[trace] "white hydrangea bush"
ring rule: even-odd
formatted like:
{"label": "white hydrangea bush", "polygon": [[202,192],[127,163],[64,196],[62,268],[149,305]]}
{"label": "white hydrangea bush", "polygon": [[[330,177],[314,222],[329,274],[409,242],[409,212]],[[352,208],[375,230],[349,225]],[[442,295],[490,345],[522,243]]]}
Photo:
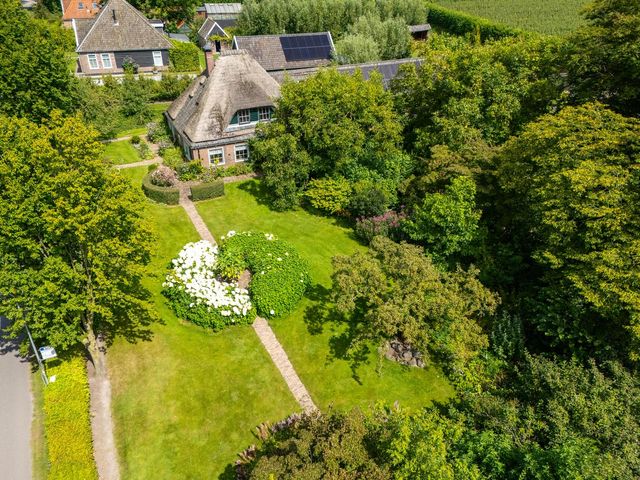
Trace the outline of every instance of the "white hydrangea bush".
{"label": "white hydrangea bush", "polygon": [[203,240],[185,245],[178,255],[171,263],[171,270],[163,284],[163,292],[170,302],[177,315],[196,324],[213,328],[219,329],[231,324],[239,324],[250,323],[255,316],[248,290],[238,287],[237,283],[221,281],[217,276],[216,271],[218,252],[218,247],[207,241]]}

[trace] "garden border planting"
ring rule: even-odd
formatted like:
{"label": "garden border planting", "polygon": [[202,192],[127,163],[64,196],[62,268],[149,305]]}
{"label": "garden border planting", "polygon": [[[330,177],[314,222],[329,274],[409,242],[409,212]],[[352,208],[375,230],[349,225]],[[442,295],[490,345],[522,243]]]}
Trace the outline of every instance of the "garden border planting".
{"label": "garden border planting", "polygon": [[143,179],[142,184],[142,188],[146,196],[152,200],[169,205],[177,205],[179,202],[179,189],[176,187],[162,187],[151,184],[150,174],[147,174]]}

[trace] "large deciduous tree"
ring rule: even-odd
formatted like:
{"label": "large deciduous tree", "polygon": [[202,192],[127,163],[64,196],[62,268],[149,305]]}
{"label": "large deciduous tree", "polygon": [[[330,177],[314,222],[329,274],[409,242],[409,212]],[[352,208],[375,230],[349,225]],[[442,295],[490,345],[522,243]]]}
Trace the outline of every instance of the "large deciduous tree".
{"label": "large deciduous tree", "polygon": [[571,46],[568,62],[572,94],[579,100],[597,100],[607,103],[618,111],[629,114],[640,114],[640,28],[640,3],[636,0],[596,0],[588,5],[584,11],[587,23],[568,39]]}
{"label": "large deciduous tree", "polygon": [[483,286],[476,277],[478,272],[474,269],[446,272],[436,266],[420,247],[407,244],[398,244],[384,237],[374,237],[368,253],[357,253],[351,256],[338,256],[333,259],[333,294],[337,310],[348,318],[351,331],[350,335],[352,352],[357,353],[371,341],[379,344],[394,338],[399,338],[420,350],[426,355],[430,354],[443,361],[450,371],[466,369],[468,365],[489,343],[481,325],[495,310],[499,298]]}
{"label": "large deciduous tree", "polygon": [[67,57],[67,52],[73,52],[73,35],[67,30],[62,28],[56,23],[51,23],[33,18],[15,0],[0,0],[0,114],[21,116],[37,121],[47,118],[51,109],[60,109],[71,113],[76,105],[75,80],[69,68]]}
{"label": "large deciduous tree", "polygon": [[543,293],[545,308],[539,326],[546,334],[563,342],[589,337],[591,346],[603,343],[616,351],[621,344],[637,360],[640,356],[640,121],[619,115],[598,104],[565,108],[556,115],[548,115],[527,126],[521,135],[514,138],[505,145],[498,158],[498,179],[503,192],[503,210],[508,218],[507,227],[512,233],[512,238],[522,253],[534,259],[544,270],[543,275],[547,288]]}
{"label": "large deciduous tree", "polygon": [[36,337],[62,350],[84,344],[96,366],[97,373],[103,374],[97,339],[100,333],[108,338],[118,333],[132,340],[145,333],[145,327],[153,318],[147,299],[148,293],[141,283],[150,259],[151,234],[143,216],[144,198],[130,183],[101,160],[102,145],[95,140],[96,132],[85,125],[80,117],[65,118],[55,112],[46,124],[39,126],[23,119],[0,117],[0,314],[14,320],[12,331],[17,335],[26,323]]}
{"label": "large deciduous tree", "polygon": [[332,69],[324,70],[302,82],[286,82],[282,88],[282,95],[277,104],[274,121],[261,127],[252,144],[252,157],[255,164],[263,171],[266,185],[270,188],[275,205],[285,209],[297,204],[297,197],[310,179],[331,176],[341,176],[353,182],[368,180],[377,182],[379,187],[393,197],[400,180],[407,175],[410,161],[401,149],[401,125],[393,109],[391,95],[384,90],[380,77],[374,75],[371,80],[364,80],[361,74],[343,75]]}

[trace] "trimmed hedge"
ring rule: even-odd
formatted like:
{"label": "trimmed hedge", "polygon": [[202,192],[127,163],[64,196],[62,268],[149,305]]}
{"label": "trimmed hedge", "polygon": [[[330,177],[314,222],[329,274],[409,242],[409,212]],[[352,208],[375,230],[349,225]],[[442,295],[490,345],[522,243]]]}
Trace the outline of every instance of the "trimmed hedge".
{"label": "trimmed hedge", "polygon": [[306,262],[300,258],[296,250],[290,244],[276,239],[271,235],[258,232],[242,232],[222,239],[218,261],[218,266],[227,265],[240,266],[240,271],[246,267],[251,271],[252,277],[249,289],[252,302],[256,309],[258,314],[265,317],[281,317],[293,311],[303,296],[310,283],[310,278]]}
{"label": "trimmed hedge", "polygon": [[221,179],[219,179],[209,183],[204,183],[197,185],[191,186],[191,198],[193,201],[197,201],[224,196],[225,193],[224,188],[224,181]]}
{"label": "trimmed hedge", "polygon": [[429,10],[428,17],[428,22],[434,27],[440,28],[450,33],[462,36],[469,33],[474,34],[479,33],[481,41],[492,40],[497,40],[506,37],[511,37],[526,34],[523,30],[518,29],[483,18],[446,8],[436,4],[427,2],[427,6]]}
{"label": "trimmed hedge", "polygon": [[170,61],[175,72],[200,72],[199,53],[199,49],[195,44],[191,43],[182,42],[175,40],[171,40],[172,46],[169,51]]}
{"label": "trimmed hedge", "polygon": [[171,205],[175,205],[179,203],[179,189],[175,187],[161,187],[151,184],[151,174],[147,174],[143,179],[142,186],[144,192],[147,197],[157,202]]}
{"label": "trimmed hedge", "polygon": [[56,381],[44,388],[44,408],[47,451],[49,466],[48,480],[57,480],[80,479],[86,480],[97,479],[97,471],[93,455],[92,433],[90,424],[88,379],[83,357],[74,357],[67,360],[59,360],[57,365],[48,368],[48,375],[56,375]]}

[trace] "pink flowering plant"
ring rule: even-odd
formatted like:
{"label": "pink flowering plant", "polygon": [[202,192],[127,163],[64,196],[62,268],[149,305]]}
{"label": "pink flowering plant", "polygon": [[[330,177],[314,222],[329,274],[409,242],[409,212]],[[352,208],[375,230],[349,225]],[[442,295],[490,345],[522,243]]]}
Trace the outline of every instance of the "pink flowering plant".
{"label": "pink flowering plant", "polygon": [[400,213],[390,210],[381,215],[367,218],[361,218],[357,220],[355,228],[355,234],[368,244],[376,236],[383,236],[398,241],[402,239],[401,223],[406,217],[405,213]]}

